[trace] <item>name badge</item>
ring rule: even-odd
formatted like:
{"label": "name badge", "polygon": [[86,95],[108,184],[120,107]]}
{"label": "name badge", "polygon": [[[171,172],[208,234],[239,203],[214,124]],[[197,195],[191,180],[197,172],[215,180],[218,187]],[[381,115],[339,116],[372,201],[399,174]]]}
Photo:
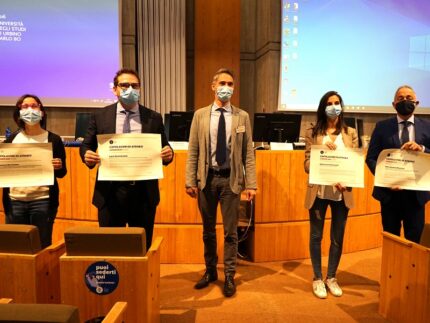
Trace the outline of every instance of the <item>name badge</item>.
{"label": "name badge", "polygon": [[236,129],[236,133],[244,133],[245,131],[245,126],[238,126]]}

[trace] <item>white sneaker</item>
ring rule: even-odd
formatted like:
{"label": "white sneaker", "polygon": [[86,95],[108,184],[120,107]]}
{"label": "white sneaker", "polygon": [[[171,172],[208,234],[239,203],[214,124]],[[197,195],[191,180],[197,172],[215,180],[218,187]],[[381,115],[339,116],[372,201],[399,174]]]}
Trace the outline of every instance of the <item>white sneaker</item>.
{"label": "white sneaker", "polygon": [[327,286],[331,294],[337,297],[338,297],[342,296],[343,292],[341,288],[339,286],[336,278],[328,278],[324,281]]}
{"label": "white sneaker", "polygon": [[313,292],[316,297],[323,299],[327,298],[327,293],[326,288],[324,282],[320,279],[313,281]]}

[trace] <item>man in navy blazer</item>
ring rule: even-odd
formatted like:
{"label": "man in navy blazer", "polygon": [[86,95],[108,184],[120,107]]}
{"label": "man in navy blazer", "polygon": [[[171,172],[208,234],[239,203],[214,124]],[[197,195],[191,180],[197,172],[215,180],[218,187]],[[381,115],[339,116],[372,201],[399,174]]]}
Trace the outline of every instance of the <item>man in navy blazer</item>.
{"label": "man in navy blazer", "polygon": [[[377,123],[369,144],[366,162],[371,172],[375,173],[377,159],[381,151],[385,149],[395,148],[430,153],[430,122],[414,116],[414,111],[419,102],[413,89],[407,85],[403,85],[397,89],[394,98],[393,106],[397,112],[397,116]],[[403,222],[404,235],[406,239],[419,243],[425,220],[425,204],[430,198],[430,193],[426,191],[402,190],[397,187],[388,188],[375,186],[373,192],[373,197],[380,201],[383,230],[399,236],[402,222]]]}
{"label": "man in navy blazer", "polygon": [[[134,133],[161,133],[162,146],[161,157],[165,166],[173,160],[173,151],[168,143],[165,133],[162,119],[160,114],[139,104],[140,86],[140,80],[138,75],[134,70],[122,69],[115,74],[114,81],[114,92],[118,98],[118,102],[99,110],[92,115],[85,138],[80,149],[80,153],[82,160],[90,169],[100,162],[100,158],[96,151],[98,146],[97,139],[97,134]],[[151,244],[156,208],[160,200],[158,180],[132,181],[102,181],[96,180],[92,203],[98,208],[98,219],[100,227],[122,227],[126,225],[145,228],[146,234],[147,250]]]}

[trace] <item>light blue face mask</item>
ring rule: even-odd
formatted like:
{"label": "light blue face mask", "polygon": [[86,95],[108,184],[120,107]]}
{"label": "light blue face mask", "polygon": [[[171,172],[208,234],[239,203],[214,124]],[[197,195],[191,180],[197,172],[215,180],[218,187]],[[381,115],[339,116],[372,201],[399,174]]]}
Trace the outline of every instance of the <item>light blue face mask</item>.
{"label": "light blue face mask", "polygon": [[342,111],[342,109],[341,105],[330,105],[326,107],[325,112],[328,118],[333,119],[337,118],[341,113]]}
{"label": "light blue face mask", "polygon": [[221,86],[216,89],[216,93],[218,98],[221,102],[225,102],[229,101],[233,93],[233,88],[232,88],[228,86]]}
{"label": "light blue face mask", "polygon": [[39,110],[35,110],[31,108],[25,108],[27,109],[22,109],[18,112],[20,112],[20,119],[24,121],[26,124],[30,125],[34,125],[38,123],[42,120],[42,112]]}
{"label": "light blue face mask", "polygon": [[140,90],[138,89],[134,89],[130,86],[129,88],[125,90],[121,89],[120,94],[120,101],[129,106],[135,105],[139,100],[140,96]]}

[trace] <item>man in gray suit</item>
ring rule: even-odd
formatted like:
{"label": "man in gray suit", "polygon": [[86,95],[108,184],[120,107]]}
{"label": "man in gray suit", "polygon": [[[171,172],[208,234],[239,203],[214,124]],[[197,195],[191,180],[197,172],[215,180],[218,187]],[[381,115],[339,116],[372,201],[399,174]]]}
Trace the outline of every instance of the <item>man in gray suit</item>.
{"label": "man in gray suit", "polygon": [[224,265],[225,281],[223,293],[227,297],[234,295],[236,291],[234,280],[236,266],[238,243],[237,226],[241,191],[245,190],[247,201],[252,200],[256,193],[256,180],[255,163],[250,122],[248,113],[231,105],[230,101],[234,88],[234,75],[229,69],[219,69],[213,77],[212,89],[216,98],[212,104],[196,111],[193,118],[190,133],[187,164],[186,165],[186,192],[193,198],[197,198],[203,224],[204,253],[206,270],[202,278],[196,283],[195,288],[200,289],[206,287],[218,278],[216,266],[218,262],[216,240],[216,213],[218,204],[220,202],[224,228]]}

